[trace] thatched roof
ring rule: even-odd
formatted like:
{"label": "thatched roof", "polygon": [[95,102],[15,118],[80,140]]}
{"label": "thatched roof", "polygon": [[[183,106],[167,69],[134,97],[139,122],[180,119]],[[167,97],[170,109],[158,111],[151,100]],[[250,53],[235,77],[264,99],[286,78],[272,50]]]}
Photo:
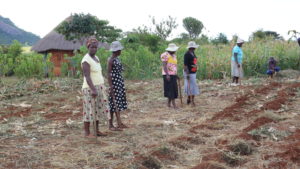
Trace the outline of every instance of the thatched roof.
{"label": "thatched roof", "polygon": [[[61,34],[55,31],[55,29],[53,30],[40,40],[33,46],[31,50],[35,51],[39,53],[45,53],[50,50],[76,50],[80,49],[81,45],[81,44],[78,40],[70,41],[65,39],[64,35]],[[105,43],[99,43],[99,47],[103,47],[107,49],[109,49],[109,44]],[[69,20],[72,18],[70,17],[64,20]]]}
{"label": "thatched roof", "polygon": [[65,39],[64,35],[58,33],[54,30],[53,30],[40,40],[33,46],[31,50],[35,51],[39,53],[44,53],[50,50],[54,50],[52,49],[59,50],[78,50],[81,46],[81,45],[79,41],[71,41],[65,40]]}

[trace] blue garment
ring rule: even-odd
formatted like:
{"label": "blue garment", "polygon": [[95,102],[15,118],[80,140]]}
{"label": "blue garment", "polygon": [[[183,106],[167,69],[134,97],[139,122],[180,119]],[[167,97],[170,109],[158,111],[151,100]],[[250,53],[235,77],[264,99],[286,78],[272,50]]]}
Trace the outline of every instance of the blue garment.
{"label": "blue garment", "polygon": [[269,75],[271,75],[275,72],[273,71],[278,72],[280,71],[280,67],[276,66],[278,67],[275,67],[274,71],[269,69],[269,71],[268,69],[266,73]]}
{"label": "blue garment", "polygon": [[234,54],[235,53],[237,53],[238,64],[239,62],[241,65],[243,58],[243,53],[242,49],[238,46],[237,45],[233,48],[232,53],[232,61],[235,61]]}

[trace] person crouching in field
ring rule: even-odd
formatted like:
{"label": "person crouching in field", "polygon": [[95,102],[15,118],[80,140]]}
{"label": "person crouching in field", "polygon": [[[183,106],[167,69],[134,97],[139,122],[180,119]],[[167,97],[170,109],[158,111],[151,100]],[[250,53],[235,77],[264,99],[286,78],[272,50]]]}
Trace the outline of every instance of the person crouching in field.
{"label": "person crouching in field", "polygon": [[233,48],[232,52],[231,67],[231,76],[233,77],[232,86],[237,86],[239,81],[239,79],[243,77],[243,70],[242,66],[243,54],[242,47],[244,43],[244,41],[243,40],[239,38],[237,41],[237,45]]}
{"label": "person crouching in field", "polygon": [[95,55],[97,51],[98,47],[98,41],[94,38],[90,38],[87,42],[88,53],[84,56],[81,62],[81,66],[83,71],[84,79],[82,88],[83,98],[83,110],[84,132],[86,137],[96,137],[95,134],[90,134],[90,123],[95,121],[94,125],[96,125],[96,132],[97,136],[105,136],[105,134],[99,131],[99,121],[100,117],[108,113],[108,101],[106,97],[105,92],[104,79],[102,75],[102,70],[99,58]]}
{"label": "person crouching in field", "polygon": [[[110,88],[110,95],[109,100],[110,112],[109,129],[113,131],[122,131],[123,128],[128,128],[127,126],[123,124],[121,120],[120,113],[121,111],[125,111],[127,109],[127,105],[126,94],[123,76],[122,75],[123,67],[118,57],[121,55],[121,50],[122,52],[123,47],[119,41],[113,41],[111,45],[110,51],[112,52],[112,56],[108,59],[108,81]],[[113,114],[116,114],[117,123],[118,127],[114,127],[113,122]]]}
{"label": "person crouching in field", "polygon": [[173,43],[171,43],[163,54],[161,54],[161,60],[163,64],[162,69],[163,80],[164,86],[164,97],[166,97],[168,98],[167,105],[169,107],[171,107],[171,102],[175,109],[177,109],[176,102],[175,104],[175,99],[178,98],[178,94],[177,77],[178,79],[177,72],[177,59],[175,54],[179,47],[178,47]]}
{"label": "person crouching in field", "polygon": [[197,83],[196,75],[197,69],[197,58],[195,54],[195,48],[196,50],[199,46],[194,41],[190,41],[188,44],[188,51],[185,53],[184,58],[184,90],[187,96],[188,96],[187,100],[187,104],[193,103],[191,104],[194,106],[195,106],[194,97],[195,95],[199,95],[199,89]]}
{"label": "person crouching in field", "polygon": [[273,58],[275,57],[270,57],[268,63],[268,68],[267,73],[269,77],[269,78],[273,78],[273,75],[277,75],[275,74],[280,71],[280,67],[276,66],[277,65],[277,61]]}

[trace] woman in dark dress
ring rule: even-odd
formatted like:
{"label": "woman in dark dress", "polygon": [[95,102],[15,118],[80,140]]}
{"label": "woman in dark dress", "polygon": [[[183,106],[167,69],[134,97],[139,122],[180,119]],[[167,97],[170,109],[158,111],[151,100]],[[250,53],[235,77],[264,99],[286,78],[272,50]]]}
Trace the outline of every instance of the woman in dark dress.
{"label": "woman in dark dress", "polygon": [[[128,128],[127,126],[123,124],[121,120],[120,113],[121,112],[127,109],[126,90],[125,92],[124,80],[122,75],[123,67],[118,57],[121,55],[121,51],[123,47],[119,41],[115,41],[113,42],[112,42],[110,51],[112,51],[112,55],[108,60],[108,81],[110,88],[110,95],[109,99],[110,113],[111,117],[109,121],[109,129],[115,131],[121,131],[123,127],[124,128]],[[113,114],[116,114],[117,124],[119,126],[115,127],[113,124]]]}

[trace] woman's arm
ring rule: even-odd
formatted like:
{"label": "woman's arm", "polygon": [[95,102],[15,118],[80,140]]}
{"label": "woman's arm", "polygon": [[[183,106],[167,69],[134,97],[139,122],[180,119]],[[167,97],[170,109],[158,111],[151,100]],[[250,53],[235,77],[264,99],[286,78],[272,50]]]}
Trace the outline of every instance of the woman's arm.
{"label": "woman's arm", "polygon": [[95,97],[97,96],[97,92],[95,87],[91,79],[90,74],[90,66],[87,62],[83,62],[82,64],[83,74],[87,82],[87,83],[89,86],[92,92],[92,96]]}
{"label": "woman's arm", "polygon": [[237,60],[238,53],[234,53],[234,57],[235,61],[238,66],[239,68],[240,66],[240,64],[238,62],[238,58]]}
{"label": "woman's arm", "polygon": [[166,77],[169,82],[170,80],[170,76],[168,72],[167,66],[167,62],[164,61],[163,64],[163,69],[166,74]]}
{"label": "woman's arm", "polygon": [[112,79],[111,72],[112,72],[113,58],[111,57],[108,61],[108,72],[107,76],[110,89],[109,91],[111,95],[112,93],[113,88]]}

